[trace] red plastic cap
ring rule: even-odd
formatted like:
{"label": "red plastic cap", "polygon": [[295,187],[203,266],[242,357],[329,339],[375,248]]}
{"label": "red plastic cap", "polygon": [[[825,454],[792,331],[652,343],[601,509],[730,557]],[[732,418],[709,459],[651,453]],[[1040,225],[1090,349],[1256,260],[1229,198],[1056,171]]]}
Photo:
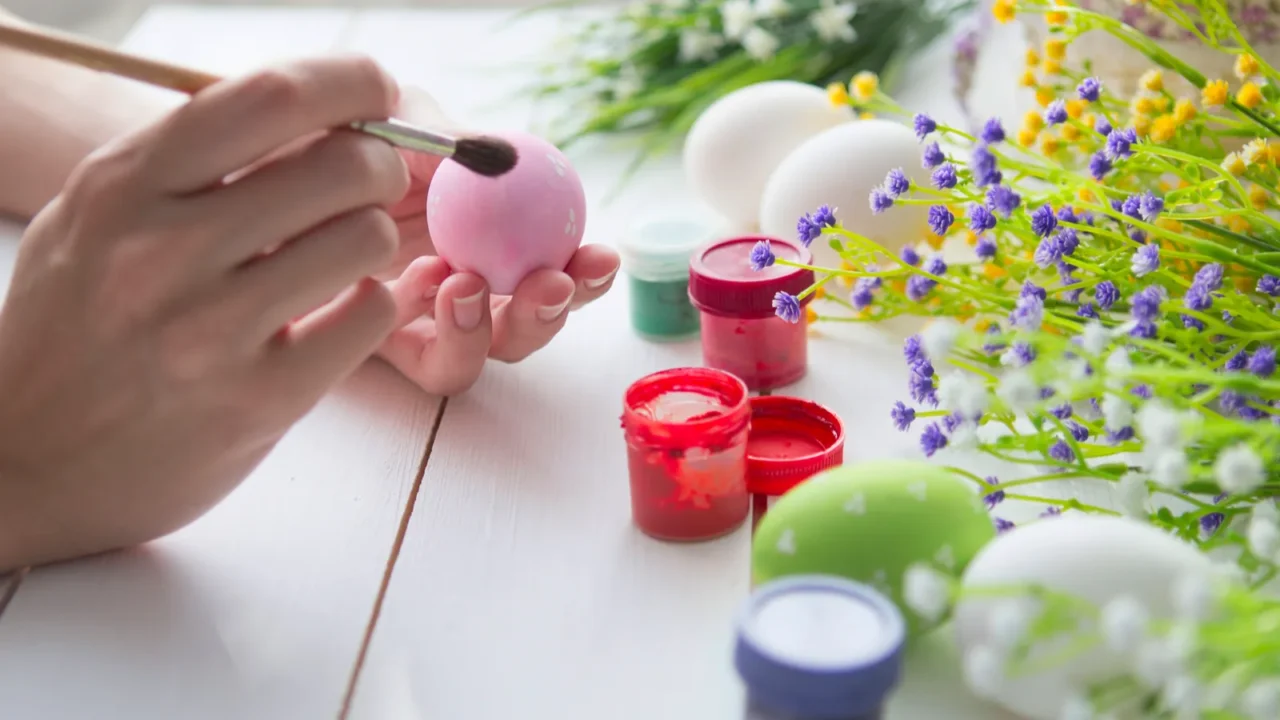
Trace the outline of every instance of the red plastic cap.
{"label": "red plastic cap", "polygon": [[822,405],[800,398],[781,396],[761,396],[751,398],[751,425],[747,443],[747,484],[749,493],[779,496],[818,473],[843,463],[845,436],[843,424],[836,414]]}
{"label": "red plastic cap", "polygon": [[[696,307],[707,312],[734,317],[760,318],[774,315],[773,298],[780,291],[796,296],[815,282],[814,271],[775,264],[758,271],[752,268],[750,258],[752,248],[761,240],[769,240],[774,257],[811,266],[813,260],[810,251],[799,243],[766,236],[747,236],[713,242],[695,252],[690,263],[689,296]],[[808,304],[811,296],[801,303]]]}

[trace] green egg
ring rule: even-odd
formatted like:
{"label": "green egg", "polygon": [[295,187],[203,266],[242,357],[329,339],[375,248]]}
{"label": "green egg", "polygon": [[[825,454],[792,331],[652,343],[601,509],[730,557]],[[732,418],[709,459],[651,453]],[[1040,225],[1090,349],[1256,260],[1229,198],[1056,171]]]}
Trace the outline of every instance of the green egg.
{"label": "green egg", "polygon": [[841,576],[879,588],[902,609],[910,634],[919,634],[934,625],[903,605],[902,578],[908,567],[922,561],[957,577],[984,544],[995,538],[995,527],[974,484],[938,466],[916,461],[883,460],[833,468],[809,479],[772,504],[757,528],[753,541],[752,576],[757,585],[787,575],[817,573]]}

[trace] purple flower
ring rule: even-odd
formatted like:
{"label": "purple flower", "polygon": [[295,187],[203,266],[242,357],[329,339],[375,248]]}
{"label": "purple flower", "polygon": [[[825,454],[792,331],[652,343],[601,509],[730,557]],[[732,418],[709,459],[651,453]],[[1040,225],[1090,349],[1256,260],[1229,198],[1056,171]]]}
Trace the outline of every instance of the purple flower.
{"label": "purple flower", "polygon": [[944,205],[932,205],[928,211],[928,222],[931,229],[937,236],[945,236],[949,230],[954,220],[954,216]]}
{"label": "purple flower", "polygon": [[1088,440],[1090,433],[1087,427],[1075,421],[1071,421],[1066,424],[1069,431],[1077,443],[1082,443]]}
{"label": "purple flower", "polygon": [[1063,439],[1059,438],[1048,450],[1048,454],[1050,458],[1064,464],[1075,462],[1075,455],[1070,445]]}
{"label": "purple flower", "polygon": [[988,510],[992,509],[1005,499],[1005,492],[998,487],[998,478],[994,476],[989,476],[983,481],[992,491],[984,495],[983,499]]}
{"label": "purple flower", "polygon": [[925,272],[937,276],[942,276],[947,272],[948,268],[943,258],[941,253],[934,253],[927,258],[921,269]]}
{"label": "purple flower", "polygon": [[1161,304],[1163,300],[1162,295],[1156,286],[1148,286],[1134,295],[1132,299],[1131,310],[1133,317],[1140,321],[1149,322],[1153,321],[1159,316]]}
{"label": "purple flower", "polygon": [[904,342],[903,353],[908,366],[914,366],[927,360],[923,349],[922,340],[919,335],[911,335]]}
{"label": "purple flower", "polygon": [[1141,219],[1141,200],[1139,196],[1135,195],[1127,198],[1121,204],[1121,211],[1127,216],[1134,219]]}
{"label": "purple flower", "polygon": [[750,262],[753,270],[760,271],[769,266],[773,265],[776,259],[771,250],[771,244],[769,240],[765,239],[757,242],[753,247],[750,253]]}
{"label": "purple flower", "polygon": [[998,534],[1001,534],[1015,529],[1016,525],[1012,522],[999,517],[994,517],[993,522]]}
{"label": "purple flower", "polygon": [[1104,137],[1109,136],[1113,129],[1109,121],[1104,118],[1099,118],[1095,125],[1095,131]]}
{"label": "purple flower", "polygon": [[1034,253],[1034,260],[1038,267],[1042,268],[1046,268],[1058,262],[1061,258],[1063,254],[1061,245],[1057,237],[1046,237],[1041,240]]}
{"label": "purple flower", "polygon": [[[1079,303],[1079,299],[1083,291],[1081,288],[1077,288],[1065,292],[1063,297],[1066,302],[1077,304]],[[1075,283],[1075,278],[1064,278],[1064,282],[1069,283]]]}
{"label": "purple flower", "polygon": [[1133,427],[1127,426],[1116,431],[1107,431],[1108,440],[1114,443],[1124,442],[1133,438],[1135,433]]}
{"label": "purple flower", "polygon": [[1264,419],[1268,417],[1269,413],[1251,405],[1247,405],[1239,409],[1238,413],[1241,418],[1250,421],[1255,421]]}
{"label": "purple flower", "polygon": [[1226,390],[1219,395],[1218,402],[1220,409],[1227,414],[1235,413],[1245,406],[1246,400],[1243,396],[1234,391]]}
{"label": "purple flower", "polygon": [[1031,227],[1036,234],[1042,237],[1046,237],[1054,230],[1057,225],[1057,219],[1050,205],[1046,204],[1031,213]]}
{"label": "purple flower", "polygon": [[[993,343],[988,342],[983,344],[983,351],[987,353],[993,353],[998,352],[1006,347],[1005,345],[997,342]],[[986,334],[991,335],[998,334],[1001,332],[998,325],[993,324],[987,329]]]}
{"label": "purple flower", "polygon": [[1145,321],[1139,321],[1129,332],[1130,336],[1136,338],[1154,339],[1158,333],[1158,328],[1153,322]]}
{"label": "purple flower", "polygon": [[1020,296],[1016,301],[1015,308],[1009,316],[1010,322],[1014,327],[1030,331],[1035,331],[1040,329],[1043,323],[1044,309],[1044,301],[1034,296]]}
{"label": "purple flower", "polygon": [[986,203],[989,209],[1007,218],[1021,205],[1021,196],[1006,186],[996,185],[988,190],[986,196]]}
{"label": "purple flower", "polygon": [[1223,268],[1221,264],[1217,263],[1209,263],[1199,269],[1194,277],[1193,284],[1202,285],[1209,291],[1215,291],[1221,288],[1223,276]]}
{"label": "purple flower", "polygon": [[1225,515],[1220,512],[1212,512],[1202,516],[1199,521],[1202,536],[1209,537],[1215,534],[1225,520]]}
{"label": "purple flower", "polygon": [[1224,323],[1230,325],[1236,317],[1232,313],[1224,310],[1222,313],[1222,319]]}
{"label": "purple flower", "polygon": [[1077,315],[1084,318],[1090,318],[1094,319],[1098,318],[1098,314],[1093,304],[1088,302],[1086,302],[1078,307],[1076,311]]}
{"label": "purple flower", "polygon": [[930,169],[938,166],[945,162],[945,156],[937,142],[933,142],[925,147],[922,157],[922,166],[926,169]]}
{"label": "purple flower", "polygon": [[838,224],[833,211],[828,205],[823,205],[811,214],[806,214],[797,221],[797,232],[800,240],[807,247],[816,239],[822,235],[825,228],[834,227]]}
{"label": "purple flower", "polygon": [[1108,280],[1104,280],[1095,287],[1094,297],[1100,307],[1104,310],[1109,310],[1116,302],[1120,300],[1120,293],[1114,283]]}
{"label": "purple flower", "polygon": [[1135,251],[1131,263],[1131,269],[1135,275],[1140,277],[1155,271],[1159,266],[1159,250],[1158,246],[1154,244],[1144,245]]}
{"label": "purple flower", "polygon": [[920,275],[914,275],[907,279],[905,290],[908,298],[915,302],[920,302],[924,300],[936,285],[936,281]]}
{"label": "purple flower", "polygon": [[950,189],[955,187],[958,181],[956,167],[950,163],[946,163],[934,170],[931,176],[931,181],[935,188],[940,189]]}
{"label": "purple flower", "polygon": [[861,310],[871,305],[874,300],[873,288],[871,283],[864,282],[868,278],[860,278],[855,283],[854,287],[850,295],[850,302],[853,306],[855,310]]}
{"label": "purple flower", "polygon": [[887,174],[884,186],[888,193],[895,197],[899,196],[906,193],[910,190],[910,181],[900,167],[892,170]]}
{"label": "purple flower", "polygon": [[[1056,234],[1057,242],[1064,256],[1072,255],[1079,246],[1079,241],[1077,233],[1073,228],[1060,228]],[[1070,272],[1070,269],[1065,272]]]}
{"label": "purple flower", "polygon": [[1065,420],[1071,417],[1073,413],[1073,408],[1070,402],[1066,402],[1049,409],[1050,414],[1059,419]]}
{"label": "purple flower", "polygon": [[1069,206],[1063,206],[1058,212],[1056,217],[1059,221],[1073,223],[1078,222],[1078,219],[1073,209]]}
{"label": "purple flower", "polygon": [[1256,348],[1248,364],[1248,370],[1255,375],[1264,378],[1270,377],[1276,371],[1276,354],[1274,349],[1269,346],[1263,346]]}
{"label": "purple flower", "polygon": [[775,294],[773,301],[773,306],[778,317],[790,323],[798,323],[801,317],[801,308],[797,297],[782,291],[780,291]]}
{"label": "purple flower", "polygon": [[942,431],[937,423],[930,423],[925,429],[921,436],[920,441],[922,449],[926,457],[931,457],[938,451],[946,446],[948,442],[946,435]]}
{"label": "purple flower", "polygon": [[960,425],[963,421],[963,418],[957,413],[953,413],[943,418],[942,424],[945,431],[948,435],[952,434]]}
{"label": "purple flower", "polygon": [[990,144],[996,144],[1005,140],[1006,134],[1001,122],[998,118],[993,117],[986,121],[981,131],[980,136],[983,143]]}
{"label": "purple flower", "polygon": [[1205,328],[1205,324],[1195,317],[1183,314],[1181,318],[1184,328],[1202,332]]}
{"label": "purple flower", "polygon": [[878,214],[882,213],[893,206],[894,202],[893,198],[881,188],[876,188],[871,191],[869,199],[870,208],[874,214]]}
{"label": "purple flower", "polygon": [[968,207],[968,220],[969,228],[975,233],[981,233],[994,228],[997,224],[997,220],[992,212],[983,205],[978,203],[971,203]]}
{"label": "purple flower", "polygon": [[1132,155],[1132,145],[1137,142],[1136,131],[1132,128],[1120,130],[1113,130],[1107,137],[1106,151],[1109,157],[1113,159],[1126,158]]}
{"label": "purple flower", "polygon": [[1043,511],[1039,515],[1040,518],[1050,518],[1059,516],[1062,514],[1062,510],[1056,506],[1049,506]]}
{"label": "purple flower", "polygon": [[1092,76],[1081,81],[1077,88],[1077,93],[1080,99],[1090,102],[1096,102],[1099,98],[1102,87],[1101,80]]}
{"label": "purple flower", "polygon": [[1047,301],[1047,291],[1043,288],[1035,284],[1029,280],[1024,282],[1018,297],[1036,297],[1042,302]]}
{"label": "purple flower", "polygon": [[1149,190],[1140,197],[1140,212],[1142,219],[1150,222],[1154,221],[1164,208],[1164,199],[1155,195]]}
{"label": "purple flower", "polygon": [[1184,304],[1186,308],[1195,311],[1204,311],[1211,307],[1213,302],[1209,290],[1202,284],[1195,282],[1187,291],[1184,297]]}
{"label": "purple flower", "polygon": [[919,254],[911,246],[904,246],[900,252],[900,257],[902,261],[911,266],[918,266],[921,261]]}
{"label": "purple flower", "polygon": [[937,129],[937,124],[932,118],[922,113],[918,113],[914,116],[913,123],[915,133],[919,140],[923,141],[926,137]]}
{"label": "purple flower", "polygon": [[902,401],[897,401],[891,410],[890,414],[896,428],[900,431],[907,431],[914,420],[916,415],[915,410],[907,406]]}
{"label": "purple flower", "polygon": [[1231,371],[1239,371],[1248,366],[1250,359],[1249,354],[1245,351],[1240,351],[1229,359],[1225,365],[1225,369]]}
{"label": "purple flower", "polygon": [[1280,295],[1280,278],[1272,275],[1265,275],[1258,279],[1256,288],[1257,292],[1270,296],[1275,296]]}
{"label": "purple flower", "polygon": [[1103,152],[1099,151],[1092,156],[1089,165],[1089,170],[1092,177],[1096,180],[1102,180],[1112,169],[1112,163]]}
{"label": "purple flower", "polygon": [[1145,384],[1138,384],[1130,390],[1131,394],[1144,399],[1150,399],[1153,397],[1153,393],[1150,387]]}
{"label": "purple flower", "polygon": [[1045,121],[1049,126],[1065,123],[1068,117],[1064,101],[1060,100],[1054,100],[1046,109],[1044,116]]}
{"label": "purple flower", "polygon": [[979,186],[998,185],[1002,177],[997,167],[997,161],[995,155],[984,145],[979,145],[974,148],[970,164],[974,182]]}
{"label": "purple flower", "polygon": [[979,238],[975,246],[975,250],[977,257],[983,260],[989,260],[995,257],[997,250],[997,246],[995,241],[989,237],[984,236]]}
{"label": "purple flower", "polygon": [[1012,356],[1014,365],[1020,367],[1028,365],[1035,360],[1036,354],[1034,350],[1029,344],[1022,342],[1015,342],[1011,347],[1009,351]]}
{"label": "purple flower", "polygon": [[1052,398],[1056,395],[1056,390],[1050,386],[1044,386],[1039,389],[1039,395],[1040,399],[1045,400]]}

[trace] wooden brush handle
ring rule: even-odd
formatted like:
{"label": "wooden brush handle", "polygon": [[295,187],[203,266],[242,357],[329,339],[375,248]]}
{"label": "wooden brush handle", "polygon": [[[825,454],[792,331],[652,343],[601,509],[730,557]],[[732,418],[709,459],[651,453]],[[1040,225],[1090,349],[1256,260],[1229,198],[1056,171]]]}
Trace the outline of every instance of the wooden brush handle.
{"label": "wooden brush handle", "polygon": [[193,94],[221,80],[218,76],[131,55],[101,45],[43,28],[16,25],[0,20],[0,46],[5,46],[125,77],[188,94]]}

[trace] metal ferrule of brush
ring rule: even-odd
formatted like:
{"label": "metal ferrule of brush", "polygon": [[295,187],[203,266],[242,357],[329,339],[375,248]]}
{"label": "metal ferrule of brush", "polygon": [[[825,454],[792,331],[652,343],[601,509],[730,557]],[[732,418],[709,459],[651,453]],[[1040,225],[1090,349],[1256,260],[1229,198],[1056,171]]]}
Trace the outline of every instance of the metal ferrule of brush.
{"label": "metal ferrule of brush", "polygon": [[456,142],[454,138],[425,130],[395,119],[383,121],[364,121],[353,123],[353,128],[386,140],[394,145],[408,149],[446,157],[452,156],[456,148]]}

